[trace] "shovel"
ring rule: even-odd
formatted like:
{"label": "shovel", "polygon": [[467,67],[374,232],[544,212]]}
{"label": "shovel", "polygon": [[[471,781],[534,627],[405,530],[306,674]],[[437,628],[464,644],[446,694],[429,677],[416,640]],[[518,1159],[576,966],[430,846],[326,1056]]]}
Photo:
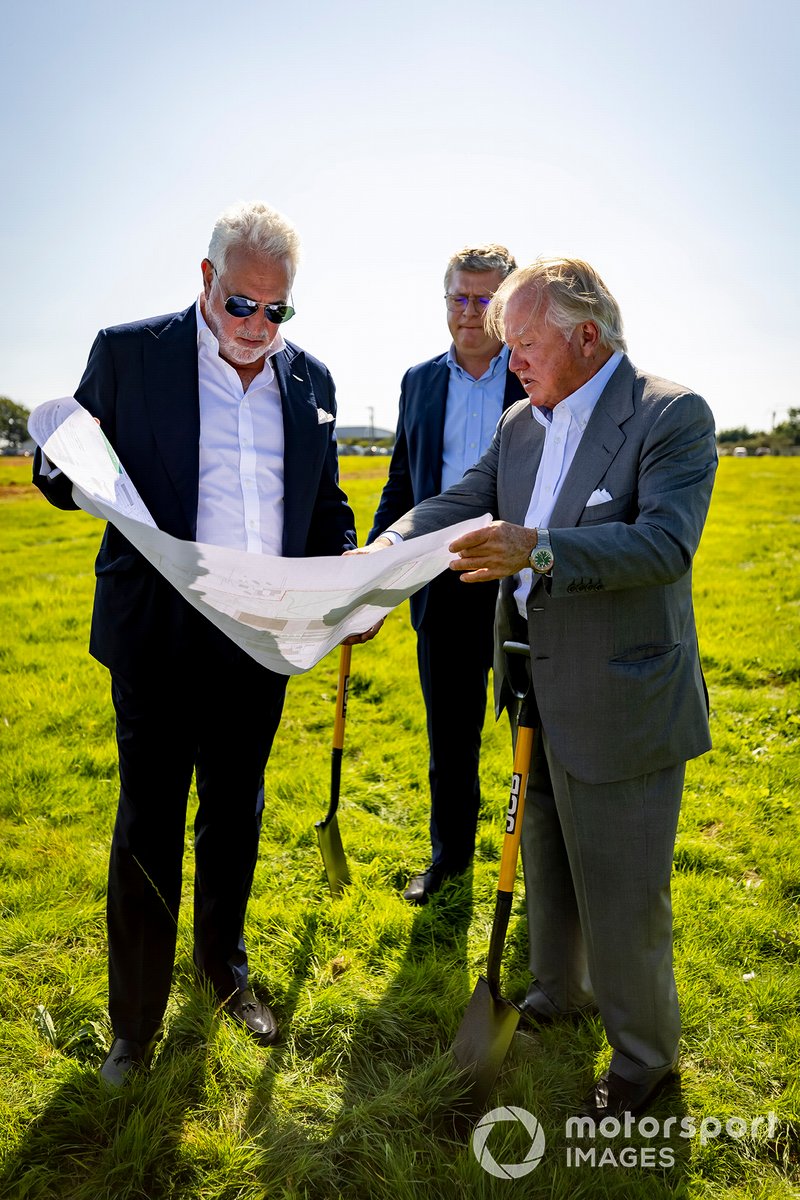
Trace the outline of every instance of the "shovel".
{"label": "shovel", "polygon": [[337,812],[339,803],[341,771],[352,645],[343,645],[340,649],[340,661],[331,760],[331,783],[329,807],[326,816],[315,824],[321,853],[331,894],[335,898],[351,881],[350,874],[339,831]]}
{"label": "shovel", "polygon": [[[479,979],[453,1042],[453,1053],[458,1064],[465,1072],[470,1109],[476,1113],[484,1108],[511,1043],[520,1018],[519,1009],[500,995],[500,967],[511,910],[526,791],[536,733],[534,725],[535,705],[531,692],[529,668],[530,647],[522,643],[506,642],[504,646],[509,678],[515,697],[520,701],[510,794],[506,817],[506,826],[501,859],[500,875],[489,948],[486,976]],[[528,662],[518,661],[515,665],[511,656],[527,657]]]}

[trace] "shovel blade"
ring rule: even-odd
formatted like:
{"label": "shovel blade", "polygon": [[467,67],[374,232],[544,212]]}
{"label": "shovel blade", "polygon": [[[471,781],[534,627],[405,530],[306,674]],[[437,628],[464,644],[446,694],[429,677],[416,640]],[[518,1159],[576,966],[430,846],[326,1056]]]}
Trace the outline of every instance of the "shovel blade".
{"label": "shovel blade", "polygon": [[317,822],[315,826],[321,853],[331,895],[335,897],[352,882],[340,834],[337,816],[335,812],[329,819]]}
{"label": "shovel blade", "polygon": [[469,1103],[472,1111],[478,1113],[484,1109],[510,1046],[520,1018],[519,1010],[508,1001],[493,995],[487,980],[482,976],[478,981],[455,1038],[452,1049],[458,1065],[467,1072],[466,1083]]}

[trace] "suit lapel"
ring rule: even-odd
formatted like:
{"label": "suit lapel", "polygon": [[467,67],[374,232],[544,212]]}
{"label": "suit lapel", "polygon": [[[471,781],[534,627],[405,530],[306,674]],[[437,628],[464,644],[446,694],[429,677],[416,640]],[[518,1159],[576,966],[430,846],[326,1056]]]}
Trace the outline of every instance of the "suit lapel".
{"label": "suit lapel", "polygon": [[309,457],[319,444],[317,406],[304,353],[288,345],[286,350],[275,355],[272,361],[281,394],[284,432],[284,553],[287,553],[287,539],[299,513],[309,505],[303,502],[309,476]]}
{"label": "suit lapel", "polygon": [[175,489],[192,539],[196,533],[198,494],[200,428],[196,314],[194,304],[160,329],[154,325],[146,331],[143,351],[144,401],[155,435],[155,440],[163,466]]}
{"label": "suit lapel", "polygon": [[602,392],[592,413],[550,518],[550,528],[567,528],[576,526],[591,494],[598,486],[625,440],[621,425],[633,414],[633,390],[634,371],[629,359],[625,355]]}
{"label": "suit lapel", "polygon": [[423,490],[426,496],[438,495],[441,490],[444,431],[449,377],[449,371],[446,355],[432,365],[422,396],[422,400],[427,418],[424,424],[426,467],[432,486]]}

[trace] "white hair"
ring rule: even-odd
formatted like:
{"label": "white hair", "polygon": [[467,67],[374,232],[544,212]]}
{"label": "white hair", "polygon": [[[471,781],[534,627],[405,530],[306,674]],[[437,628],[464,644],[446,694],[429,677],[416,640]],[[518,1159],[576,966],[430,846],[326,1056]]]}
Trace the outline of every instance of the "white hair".
{"label": "white hair", "polygon": [[243,202],[231,206],[220,214],[213,229],[208,250],[208,259],[215,267],[218,274],[225,274],[228,252],[237,247],[242,247],[265,259],[287,261],[293,276],[297,268],[300,252],[299,238],[295,228],[283,215],[267,205],[256,202]]}
{"label": "white hair", "polygon": [[523,290],[531,294],[531,316],[535,315],[542,304],[546,304],[545,323],[558,329],[568,339],[577,325],[592,321],[598,328],[601,344],[612,351],[626,351],[622,319],[618,303],[594,268],[582,260],[563,258],[540,258],[528,267],[520,268],[505,279],[491,300],[485,318],[486,329],[505,341],[504,308],[513,294]]}

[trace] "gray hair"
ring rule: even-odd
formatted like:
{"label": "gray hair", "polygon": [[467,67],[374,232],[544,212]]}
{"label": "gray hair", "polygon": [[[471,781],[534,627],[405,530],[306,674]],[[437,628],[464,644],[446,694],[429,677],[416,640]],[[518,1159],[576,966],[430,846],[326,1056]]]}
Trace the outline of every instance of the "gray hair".
{"label": "gray hair", "polygon": [[612,351],[626,351],[622,318],[618,303],[596,271],[583,260],[563,258],[539,258],[531,265],[517,270],[505,279],[491,300],[486,312],[485,323],[487,331],[505,341],[504,310],[511,296],[523,289],[531,293],[531,317],[535,316],[542,304],[546,303],[545,323],[557,329],[568,339],[577,325],[590,320],[598,327],[601,345]]}
{"label": "gray hair", "polygon": [[517,268],[517,264],[509,250],[503,245],[492,243],[475,247],[465,247],[454,254],[448,262],[444,279],[445,290],[447,291],[452,273],[457,270],[477,272],[501,271],[504,278]]}
{"label": "gray hair", "polygon": [[243,202],[231,206],[221,213],[213,228],[208,250],[208,259],[216,267],[218,274],[224,274],[229,252],[236,247],[243,247],[261,258],[275,260],[287,260],[293,276],[298,265],[300,250],[299,237],[294,227],[283,215],[267,205],[256,202]]}

